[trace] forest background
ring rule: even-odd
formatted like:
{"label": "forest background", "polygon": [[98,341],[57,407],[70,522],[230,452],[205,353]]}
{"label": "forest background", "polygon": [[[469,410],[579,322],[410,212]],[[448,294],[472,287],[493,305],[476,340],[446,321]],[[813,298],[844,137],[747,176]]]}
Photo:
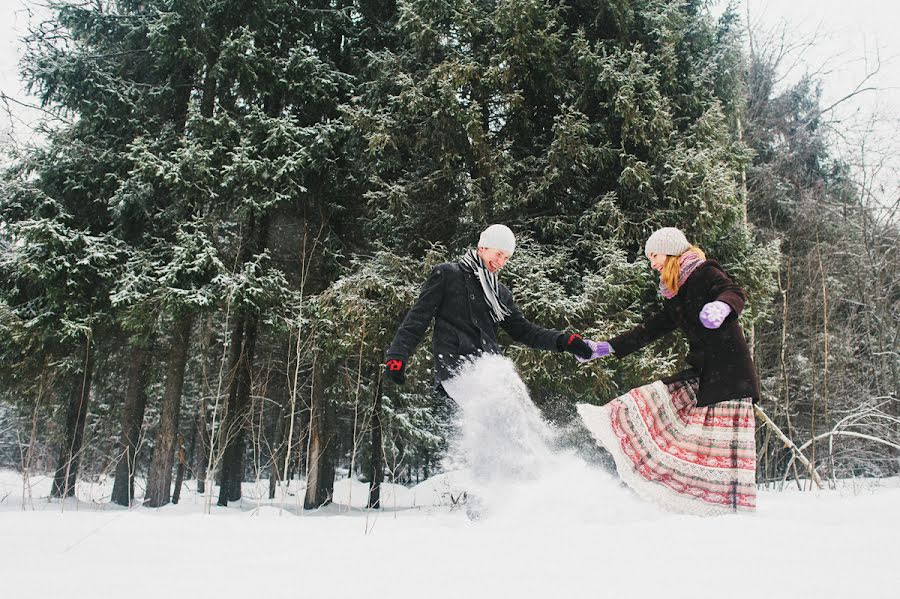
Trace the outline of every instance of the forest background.
{"label": "forest background", "polygon": [[[706,1],[275,1],[104,1],[55,3],[28,33],[21,74],[40,105],[37,142],[7,145],[0,197],[0,466],[54,475],[53,495],[71,496],[78,481],[115,475],[113,502],[131,505],[137,479],[145,506],[166,505],[189,476],[221,505],[240,499],[241,481],[268,477],[273,497],[286,479],[305,477],[308,509],[330,501],[336,475],[371,481],[376,504],[379,481],[415,482],[440,470],[446,427],[435,409],[428,343],[415,354],[407,387],[394,388],[381,383],[383,352],[432,264],[459,256],[489,222],[505,222],[518,233],[519,249],[502,276],[530,320],[602,339],[637,323],[660,302],[640,247],[658,225],[678,225],[747,288],[751,306],[742,317],[763,383],[763,409],[825,477],[892,476],[900,470],[898,185],[875,120],[849,127],[835,116],[841,100],[825,102],[815,72],[785,84],[784,73],[808,41],[751,31],[734,8],[714,11]],[[577,368],[569,356],[508,348],[540,409],[584,452],[591,444],[573,422],[575,401],[599,402],[678,367],[686,347],[667,339],[639,356]],[[807,480],[782,440],[760,426],[758,481]],[[867,89],[868,71],[850,97]]]}

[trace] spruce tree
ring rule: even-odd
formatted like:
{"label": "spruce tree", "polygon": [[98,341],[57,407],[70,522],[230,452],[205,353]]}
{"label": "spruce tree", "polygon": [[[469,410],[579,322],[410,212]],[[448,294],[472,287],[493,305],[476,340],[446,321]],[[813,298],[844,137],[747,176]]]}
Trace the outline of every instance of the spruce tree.
{"label": "spruce tree", "polygon": [[[749,156],[733,132],[741,92],[737,76],[740,53],[734,16],[728,12],[718,23],[708,15],[705,2],[563,3],[530,1],[437,3],[423,0],[400,5],[398,22],[401,44],[371,57],[376,76],[363,89],[349,115],[367,143],[360,167],[370,176],[368,233],[402,255],[421,256],[429,241],[443,242],[456,254],[473,244],[484,225],[504,221],[524,239],[504,276],[532,320],[563,328],[572,327],[595,336],[609,336],[640,320],[644,310],[655,309],[653,287],[640,252],[647,235],[660,225],[678,226],[741,279],[756,304],[767,301],[767,277],[774,267],[771,248],[755,245],[744,224],[738,172]],[[524,373],[542,396],[592,396],[591,378],[564,368],[561,359],[515,352]],[[612,372],[598,370],[605,394],[646,379],[676,357],[677,350],[659,360],[649,357],[630,359]]]}

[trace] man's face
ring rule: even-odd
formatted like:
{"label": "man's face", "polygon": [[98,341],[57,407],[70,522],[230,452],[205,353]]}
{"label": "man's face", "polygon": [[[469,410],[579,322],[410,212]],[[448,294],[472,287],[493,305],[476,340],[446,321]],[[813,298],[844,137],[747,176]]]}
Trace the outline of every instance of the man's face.
{"label": "man's face", "polygon": [[490,272],[495,273],[502,269],[510,257],[510,254],[498,249],[479,247],[477,251],[479,256]]}

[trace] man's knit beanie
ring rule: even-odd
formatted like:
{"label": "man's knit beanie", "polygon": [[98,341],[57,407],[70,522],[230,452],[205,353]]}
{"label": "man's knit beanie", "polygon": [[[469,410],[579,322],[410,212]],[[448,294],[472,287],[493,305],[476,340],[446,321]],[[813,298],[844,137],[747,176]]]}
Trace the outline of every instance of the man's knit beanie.
{"label": "man's knit beanie", "polygon": [[679,229],[672,227],[664,227],[654,232],[647,240],[645,246],[645,255],[649,258],[651,253],[656,253],[674,256],[679,256],[689,249],[691,245],[687,240],[685,236]]}
{"label": "man's knit beanie", "polygon": [[478,247],[502,250],[511,256],[514,252],[516,244],[514,234],[507,226],[500,224],[493,224],[488,227],[482,232],[478,243]]}

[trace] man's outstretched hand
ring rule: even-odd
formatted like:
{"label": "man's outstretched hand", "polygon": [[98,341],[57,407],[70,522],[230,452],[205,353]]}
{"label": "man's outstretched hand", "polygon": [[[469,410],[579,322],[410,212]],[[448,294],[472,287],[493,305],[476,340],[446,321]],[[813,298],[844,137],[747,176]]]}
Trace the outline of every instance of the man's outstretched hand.
{"label": "man's outstretched hand", "polygon": [[392,383],[399,385],[403,385],[406,381],[405,367],[406,365],[403,360],[396,358],[390,358],[385,363],[385,378]]}
{"label": "man's outstretched hand", "polygon": [[583,338],[579,335],[574,333],[562,333],[557,341],[557,346],[562,351],[568,351],[578,358],[585,359],[590,359],[593,354],[593,348],[587,344]]}

